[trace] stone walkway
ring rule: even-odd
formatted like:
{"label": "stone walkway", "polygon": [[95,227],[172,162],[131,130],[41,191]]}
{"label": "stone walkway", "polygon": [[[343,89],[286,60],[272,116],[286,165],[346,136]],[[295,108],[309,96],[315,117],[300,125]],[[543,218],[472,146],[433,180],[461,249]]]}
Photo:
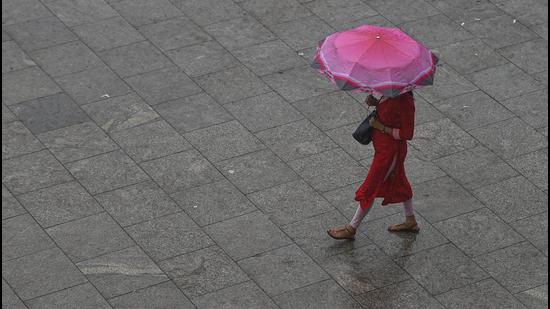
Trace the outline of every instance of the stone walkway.
{"label": "stone walkway", "polygon": [[[548,88],[548,1],[542,0],[54,0],[2,0],[2,308],[280,308],[284,309],[361,308],[546,308],[548,291]],[[401,207],[375,208],[355,242],[336,242],[325,236],[327,227],[347,222],[354,212],[353,193],[366,174],[374,151],[353,141],[350,134],[366,114],[363,95],[342,93],[307,66],[318,41],[330,33],[366,23],[400,27],[434,50],[442,59],[435,86],[417,92],[417,127],[406,166],[416,194],[416,209],[423,230],[417,235],[389,234],[386,225],[402,220]]]}

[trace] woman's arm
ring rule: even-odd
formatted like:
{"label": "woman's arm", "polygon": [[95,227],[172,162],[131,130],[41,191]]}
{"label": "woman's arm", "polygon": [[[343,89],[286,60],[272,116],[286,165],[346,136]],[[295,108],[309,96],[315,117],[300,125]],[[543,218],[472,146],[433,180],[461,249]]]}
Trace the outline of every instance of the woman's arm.
{"label": "woman's arm", "polygon": [[403,108],[400,112],[400,116],[401,128],[394,128],[387,126],[382,123],[377,119],[372,119],[370,124],[375,128],[387,134],[391,135],[394,139],[399,140],[412,140],[414,132],[415,112],[414,104],[411,97],[410,101],[403,104]]}

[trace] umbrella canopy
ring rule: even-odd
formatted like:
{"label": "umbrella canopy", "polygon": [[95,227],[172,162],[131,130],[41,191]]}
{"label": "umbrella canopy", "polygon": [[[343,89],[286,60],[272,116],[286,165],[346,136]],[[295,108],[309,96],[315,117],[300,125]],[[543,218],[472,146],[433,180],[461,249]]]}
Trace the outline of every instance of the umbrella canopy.
{"label": "umbrella canopy", "polygon": [[432,85],[438,59],[431,51],[397,28],[388,28],[368,25],[364,25],[347,31],[332,34],[320,42],[312,66],[326,76],[342,90],[362,91],[389,97],[393,97],[421,86]]}

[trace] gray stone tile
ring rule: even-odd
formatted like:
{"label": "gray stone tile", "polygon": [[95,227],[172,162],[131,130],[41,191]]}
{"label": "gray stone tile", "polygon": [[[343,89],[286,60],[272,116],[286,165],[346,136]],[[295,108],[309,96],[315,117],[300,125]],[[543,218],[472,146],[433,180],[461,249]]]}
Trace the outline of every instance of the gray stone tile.
{"label": "gray stone tile", "polygon": [[100,20],[95,22],[77,26],[73,28],[73,31],[91,48],[96,51],[104,50],[126,45],[143,40],[143,36],[134,28],[121,17],[118,16],[113,18]]}
{"label": "gray stone tile", "polygon": [[503,106],[481,91],[474,92],[457,96],[437,103],[437,108],[446,115],[461,128],[467,131],[488,125],[493,123],[512,118],[514,115]]}
{"label": "gray stone tile", "polygon": [[318,282],[328,279],[328,275],[301,250],[295,245],[291,245],[245,259],[238,263],[247,273],[268,295],[273,296]]}
{"label": "gray stone tile", "polygon": [[269,87],[260,79],[247,69],[241,66],[233,68],[227,69],[223,71],[202,76],[196,79],[197,83],[208,93],[221,104],[225,104],[247,98],[266,93],[270,91]]}
{"label": "gray stone tile", "polygon": [[531,26],[530,30],[531,29],[534,32],[541,38],[548,41],[548,22],[544,23],[542,23],[535,25]]}
{"label": "gray stone tile", "polygon": [[46,18],[35,19],[5,27],[4,29],[19,45],[24,51],[30,51],[53,46],[68,42],[77,40],[77,38],[64,24],[55,17],[44,17]]}
{"label": "gray stone tile", "polygon": [[[462,41],[473,38],[471,34],[466,31],[459,25],[444,15],[435,15],[426,18],[414,21],[401,25],[402,29],[426,46],[430,48],[435,48]],[[438,29],[438,31],[433,31],[434,27]]]}
{"label": "gray stone tile", "polygon": [[524,72],[513,64],[509,64],[484,70],[468,75],[471,80],[483,90],[494,98],[499,101],[533,92],[544,88],[542,84]]}
{"label": "gray stone tile", "polygon": [[2,160],[40,150],[44,148],[43,146],[21,122],[17,121],[2,125]]}
{"label": "gray stone tile", "polygon": [[514,18],[506,15],[501,15],[495,17],[484,19],[477,21],[468,23],[464,25],[464,28],[494,48],[500,48],[511,45],[535,39],[537,35],[522,24],[513,22]]}
{"label": "gray stone tile", "polygon": [[86,282],[86,279],[62,252],[57,248],[52,248],[11,261],[2,263],[2,276],[22,299],[25,300],[44,295]]}
{"label": "gray stone tile", "polygon": [[222,178],[222,176],[210,163],[195,150],[186,151],[140,164],[144,170],[165,190],[169,193],[172,193],[213,182]]}
{"label": "gray stone tile", "polygon": [[[435,164],[431,161],[425,157],[418,151],[411,147],[409,147],[406,159],[405,161],[406,173],[410,183],[414,186],[421,184],[425,182],[437,179],[446,175],[446,173]],[[364,163],[363,165],[367,167]]]}
{"label": "gray stone tile", "polygon": [[268,215],[270,220],[280,226],[298,221],[329,211],[333,209],[328,202],[303,181],[299,180],[284,184],[248,195],[248,198],[262,210],[264,214]]}
{"label": "gray stone tile", "polygon": [[256,284],[250,281],[231,287],[192,299],[199,309],[236,309],[240,308],[261,309],[272,309],[279,308],[273,302]]}
{"label": "gray stone tile", "polygon": [[203,128],[233,120],[233,117],[221,106],[212,99],[208,94],[200,94],[160,104],[155,106],[155,110],[173,127],[180,132],[187,132]]}
{"label": "gray stone tile", "polygon": [[535,79],[543,84],[548,87],[548,82],[549,78],[548,75],[548,71],[542,71],[544,72],[537,73],[532,75]]}
{"label": "gray stone tile", "polygon": [[147,41],[144,41],[104,51],[100,53],[101,58],[121,77],[126,77],[148,72],[170,66],[171,62],[155,47]]}
{"label": "gray stone tile", "polygon": [[22,214],[26,212],[25,210],[4,185],[3,183],[2,186],[2,219],[5,219],[13,217]]}
{"label": "gray stone tile", "polygon": [[3,5],[2,14],[2,25],[8,25],[16,23],[19,23],[35,19],[53,16],[40,2],[38,2],[31,0],[6,0],[1,4]]}
{"label": "gray stone tile", "polygon": [[446,308],[455,309],[459,308],[486,309],[494,309],[498,308],[507,309],[523,309],[527,308],[524,306],[507,291],[492,279],[488,279],[444,294],[436,297]]}
{"label": "gray stone tile", "polygon": [[52,238],[73,262],[79,262],[111,252],[132,246],[133,242],[107,213],[101,213],[96,215],[91,216],[59,225],[46,229],[47,232]]}
{"label": "gray stone tile", "polygon": [[117,12],[103,0],[46,0],[43,3],[64,23],[70,27],[86,23],[94,22],[99,20],[117,16]]}
{"label": "gray stone tile", "polygon": [[336,144],[332,142],[330,138],[312,124],[309,120],[305,119],[263,131],[256,134],[259,139],[285,161],[290,161],[308,157],[311,155],[325,151],[336,147]]}
{"label": "gray stone tile", "polygon": [[54,247],[55,245],[44,231],[34,220],[29,214],[24,214],[19,216],[3,220],[2,221],[2,261],[12,260],[24,256],[50,248]]}
{"label": "gray stone tile", "polygon": [[415,148],[426,158],[430,160],[439,158],[476,147],[478,143],[475,139],[448,119],[442,119],[436,121],[423,124],[416,127],[414,137],[410,144]]}
{"label": "gray stone tile", "polygon": [[154,44],[159,48],[164,51],[180,48],[185,46],[189,46],[205,42],[211,40],[211,37],[200,28],[186,18],[182,17],[140,27],[139,31]]}
{"label": "gray stone tile", "polygon": [[394,24],[399,24],[410,21],[417,20],[422,18],[439,14],[439,11],[427,2],[423,0],[419,1],[409,0],[373,0],[367,2],[368,4]]}
{"label": "gray stone tile", "polygon": [[483,203],[505,221],[510,222],[526,218],[530,216],[544,212],[548,209],[548,195],[529,182],[525,177],[519,176],[501,182],[497,184],[491,185],[475,190],[474,193]]}
{"label": "gray stone tile", "polygon": [[512,245],[523,240],[523,237],[517,233],[503,221],[487,209],[481,209],[443,221],[435,223],[435,227],[465,253],[470,256],[474,256],[482,254]]}
{"label": "gray stone tile", "polygon": [[348,251],[322,262],[322,266],[332,277],[335,281],[353,296],[357,296],[366,292],[409,279],[409,275],[374,245],[370,245],[357,249]]}
{"label": "gray stone tile", "polygon": [[127,227],[125,229],[128,233],[143,249],[153,260],[157,261],[192,252],[215,244],[184,212],[177,213]]}
{"label": "gray stone tile", "polygon": [[13,291],[9,285],[2,278],[2,306],[7,309],[7,308],[16,309],[27,309],[27,308],[21,300]]}
{"label": "gray stone tile", "polygon": [[429,103],[419,95],[416,95],[414,99],[415,109],[415,125],[418,125],[437,120],[444,118],[446,116],[436,109],[433,105]]}
{"label": "gray stone tile", "polygon": [[372,243],[364,234],[360,233],[356,234],[354,241],[337,241],[327,236],[327,230],[332,227],[341,226],[348,223],[347,219],[336,211],[333,210],[310,218],[284,226],[283,231],[303,250],[311,257],[318,261],[323,261],[333,256],[349,251],[355,250],[367,245],[372,245]]}
{"label": "gray stone tile", "polygon": [[105,210],[110,213],[113,218],[122,226],[127,226],[158,217],[177,212],[179,210],[176,204],[152,181],[143,182],[138,184],[97,195],[96,198]]}
{"label": "gray stone tile", "polygon": [[91,284],[87,283],[50,294],[27,301],[26,303],[31,309],[44,308],[90,308],[106,309],[111,308],[108,303]]}
{"label": "gray stone tile", "polygon": [[251,213],[204,227],[204,229],[225,252],[235,260],[240,260],[249,257],[277,248],[290,244],[291,240],[274,224],[269,220],[268,216],[260,212]]}
{"label": "gray stone tile", "polygon": [[29,130],[36,134],[58,129],[88,121],[90,120],[86,113],[79,108],[70,97],[63,93],[45,97],[12,106],[13,111]]}
{"label": "gray stone tile", "polygon": [[548,191],[548,149],[544,149],[525,155],[510,160],[510,164],[533,183],[543,190]]}
{"label": "gray stone tile", "polygon": [[543,309],[548,307],[548,284],[535,288],[531,289],[515,295],[515,297],[519,300],[529,308],[534,309]]}
{"label": "gray stone tile", "polygon": [[545,213],[537,215],[531,217],[511,223],[515,230],[521,234],[533,244],[540,250],[548,256],[548,212]]}
{"label": "gray stone tile", "polygon": [[182,151],[192,149],[191,145],[165,121],[159,121],[150,123],[131,128],[123,131],[118,131],[111,134],[113,138],[125,151],[128,155],[138,162],[149,160],[168,155]]}
{"label": "gray stone tile", "polygon": [[2,42],[4,42],[12,40],[13,39],[9,36],[10,35],[3,30],[4,29],[2,26],[2,35],[1,33],[2,38]]}
{"label": "gray stone tile", "polygon": [[207,41],[202,43],[173,50],[168,51],[167,54],[172,60],[177,65],[187,74],[194,77],[203,75],[219,71],[240,65],[239,64],[235,57],[231,54],[222,46],[218,43],[214,41]]}
{"label": "gray stone tile", "polygon": [[496,16],[502,15],[504,12],[501,10],[489,0],[430,0],[426,1],[454,20],[461,23],[464,22],[471,22]]}
{"label": "gray stone tile", "polygon": [[434,85],[430,87],[425,87],[418,90],[418,93],[425,99],[432,104],[438,101],[453,97],[459,95],[479,90],[477,87],[457,72],[448,66],[442,65],[437,68]]}
{"label": "gray stone tile", "polygon": [[306,63],[303,58],[279,40],[276,40],[263,43],[234,51],[233,54],[245,65],[255,73],[260,76],[291,69],[297,66],[302,66]]}
{"label": "gray stone tile", "polygon": [[548,71],[548,41],[544,40],[535,40],[503,48],[498,52],[508,59],[530,74],[537,73],[543,71]]}
{"label": "gray stone tile", "polygon": [[39,224],[44,227],[49,227],[102,212],[103,210],[98,204],[82,186],[76,182],[70,182],[39,190],[19,196],[19,200]]}
{"label": "gray stone tile", "polygon": [[295,0],[248,0],[242,2],[241,6],[246,10],[257,18],[263,25],[274,25],[303,18],[312,15],[312,13]]}
{"label": "gray stone tile", "polygon": [[358,160],[368,159],[372,159],[374,155],[374,148],[371,146],[366,146],[359,143],[354,139],[352,135],[361,122],[356,122],[358,123],[354,123],[326,131],[325,133],[334,141],[345,151],[355,159]]}
{"label": "gray stone tile", "polygon": [[315,0],[305,4],[310,10],[329,24],[334,27],[338,27],[360,19],[377,15],[379,13],[360,0],[347,0],[343,1],[327,0]]}
{"label": "gray stone tile", "polygon": [[56,80],[63,89],[80,105],[86,104],[102,100],[106,98],[124,95],[130,93],[130,88],[109,68],[103,65],[92,68],[79,72],[57,77]]}
{"label": "gray stone tile", "polygon": [[500,102],[523,120],[529,125],[535,128],[542,128],[548,125],[548,89],[543,89],[545,90],[538,91]]}
{"label": "gray stone tile", "polygon": [[78,268],[85,275],[104,297],[109,298],[137,290],[138,289],[157,284],[168,280],[167,276],[158,267],[142,250],[135,246],[107,254],[91,259],[77,263]]}
{"label": "gray stone tile", "polygon": [[249,280],[247,275],[218,247],[214,246],[169,259],[163,261],[159,263],[161,267],[181,290],[189,297],[196,297],[247,281]]}
{"label": "gray stone tile", "polygon": [[238,121],[231,121],[225,123],[194,131],[184,135],[187,140],[192,144],[208,159],[213,162],[224,160],[260,150],[265,148],[259,140],[242,126]]}
{"label": "gray stone tile", "polygon": [[516,171],[494,153],[483,146],[479,146],[474,148],[448,156],[435,160],[435,164],[447,173],[456,181],[466,188],[470,190],[497,183],[504,180],[519,175]]}
{"label": "gray stone tile", "polygon": [[439,303],[417,283],[413,280],[408,280],[406,281],[382,288],[365,294],[358,297],[361,304],[367,308],[378,309],[395,309],[399,308],[422,309],[443,309],[444,307]]}
{"label": "gray stone tile", "polygon": [[433,294],[440,294],[489,277],[483,270],[453,245],[448,244],[412,255],[401,258],[395,261],[400,265],[418,282],[429,292]]}
{"label": "gray stone tile", "polygon": [[111,98],[98,102],[83,106],[83,108],[98,125],[104,130],[109,133],[125,130],[159,119],[159,115],[138,96],[134,93],[122,96]]}
{"label": "gray stone tile", "polygon": [[[366,24],[384,27],[396,27],[394,24],[381,15],[373,15],[375,16],[366,17],[339,25],[334,27],[336,31],[343,31],[352,29]],[[369,4],[371,3],[366,3]]]}
{"label": "gray stone tile", "polygon": [[3,103],[2,104],[2,109],[1,113],[2,117],[2,124],[11,122],[16,120],[17,118],[9,108]]}
{"label": "gray stone tile", "polygon": [[8,41],[6,42],[2,42],[2,73],[6,73],[8,72],[22,69],[36,65],[36,63],[23,51],[19,47],[14,41]]}
{"label": "gray stone tile", "polygon": [[479,256],[474,259],[475,262],[486,270],[489,274],[509,291],[515,293],[527,290],[539,286],[548,282],[548,258],[529,243],[523,243],[517,245],[498,250],[485,255]]}
{"label": "gray stone tile", "polygon": [[289,102],[294,102],[317,96],[323,95],[332,92],[336,90],[335,86],[330,83],[327,79],[311,69],[303,67],[298,67],[290,70],[265,76],[262,78],[268,85]]}
{"label": "gray stone tile", "polygon": [[[481,40],[476,38],[471,40],[461,41],[438,48],[440,57],[450,66],[462,74],[467,74],[493,67],[506,64],[508,61],[503,57],[494,51],[491,47],[487,45]],[[452,2],[448,0],[437,0],[441,2]],[[488,1],[484,0],[480,3],[489,3]],[[470,0],[465,0],[468,2],[473,2]]]}
{"label": "gray stone tile", "polygon": [[131,77],[125,79],[132,88],[151,105],[159,104],[160,103],[200,93],[202,91],[193,81],[177,68],[167,68]]}
{"label": "gray stone tile", "polygon": [[69,170],[90,193],[95,194],[101,193],[110,190],[130,185],[146,180],[148,177],[128,156],[121,151],[112,152],[85,159],[67,164]]}
{"label": "gray stone tile", "polygon": [[544,136],[527,126],[524,122],[517,118],[512,119],[501,122],[482,128],[471,131],[471,133],[475,138],[502,157],[511,158],[538,150],[543,148],[547,148],[548,144],[548,140]]}
{"label": "gray stone tile", "polygon": [[131,24],[136,27],[169,19],[183,15],[183,13],[174,6],[167,0],[159,0],[152,2],[145,0],[124,0],[111,3],[112,6]]}
{"label": "gray stone tile", "polygon": [[318,283],[275,296],[274,299],[280,308],[287,309],[295,308],[312,309],[327,309],[331,308],[350,309],[358,309],[362,307],[337,284],[337,283],[332,280],[327,280]]}
{"label": "gray stone tile", "polygon": [[295,51],[317,46],[319,41],[331,34],[333,30],[325,21],[314,15],[305,17],[292,21],[276,25],[270,26],[270,28],[279,38],[290,46]]}
{"label": "gray stone tile", "polygon": [[500,8],[513,16],[518,18],[522,23],[530,26],[542,23],[548,24],[548,3],[541,1],[533,0],[517,1],[508,1],[498,0],[493,2]]}
{"label": "gray stone tile", "polygon": [[207,225],[255,211],[257,208],[236,188],[226,180],[216,182],[198,187],[192,188],[173,194],[172,196],[178,204],[185,212],[191,216],[196,223],[201,226]]}
{"label": "gray stone tile", "polygon": [[288,164],[307,182],[314,188],[319,191],[324,192],[328,191],[363,180],[367,174],[367,170],[360,165],[348,155],[341,150],[337,149],[317,154],[310,157],[293,161]]}
{"label": "gray stone tile", "polygon": [[202,26],[230,19],[241,17],[245,15],[245,12],[237,5],[233,1],[227,0],[174,0],[175,5],[188,15],[194,22]]}
{"label": "gray stone tile", "polygon": [[205,31],[209,33],[213,37],[222,45],[228,49],[232,50],[249,47],[261,43],[272,40],[276,38],[270,31],[250,16],[246,16],[244,17],[213,24],[205,27]]}
{"label": "gray stone tile", "polygon": [[173,309],[171,308],[190,309],[195,308],[194,306],[175,285],[173,282],[167,282],[149,287],[116,297],[109,300],[110,304],[115,308],[120,309],[143,308]]}
{"label": "gray stone tile", "polygon": [[34,51],[30,54],[35,61],[39,64],[44,71],[50,75],[55,77],[90,69],[102,65],[101,60],[86,46],[80,41],[72,42]]}
{"label": "gray stone tile", "polygon": [[368,115],[367,110],[344,92],[337,92],[325,95],[308,99],[303,101],[295,102],[294,106],[299,110],[318,127],[322,130],[334,129],[349,124],[355,124],[364,120]]}
{"label": "gray stone tile", "polygon": [[47,150],[42,151],[22,156],[8,160],[2,160],[2,182],[9,190],[15,194],[19,194],[67,182],[73,179],[69,173],[65,169]]}
{"label": "gray stone tile", "polygon": [[118,147],[94,122],[86,122],[46,132],[38,135],[38,137],[57,159],[64,163],[71,162],[94,156],[100,154],[116,150]]}
{"label": "gray stone tile", "polygon": [[25,69],[2,74],[2,102],[7,105],[11,105],[25,101],[58,93],[62,90],[54,83],[52,79],[45,74],[45,73],[36,66]]}

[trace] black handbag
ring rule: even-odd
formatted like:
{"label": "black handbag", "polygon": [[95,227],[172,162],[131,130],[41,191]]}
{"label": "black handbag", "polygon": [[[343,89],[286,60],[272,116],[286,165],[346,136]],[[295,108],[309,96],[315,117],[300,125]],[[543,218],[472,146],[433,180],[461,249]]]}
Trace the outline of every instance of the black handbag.
{"label": "black handbag", "polygon": [[368,145],[372,140],[372,133],[374,128],[370,125],[370,121],[371,119],[376,117],[377,113],[376,109],[370,113],[367,117],[358,127],[353,134],[352,134],[355,140],[364,145]]}

